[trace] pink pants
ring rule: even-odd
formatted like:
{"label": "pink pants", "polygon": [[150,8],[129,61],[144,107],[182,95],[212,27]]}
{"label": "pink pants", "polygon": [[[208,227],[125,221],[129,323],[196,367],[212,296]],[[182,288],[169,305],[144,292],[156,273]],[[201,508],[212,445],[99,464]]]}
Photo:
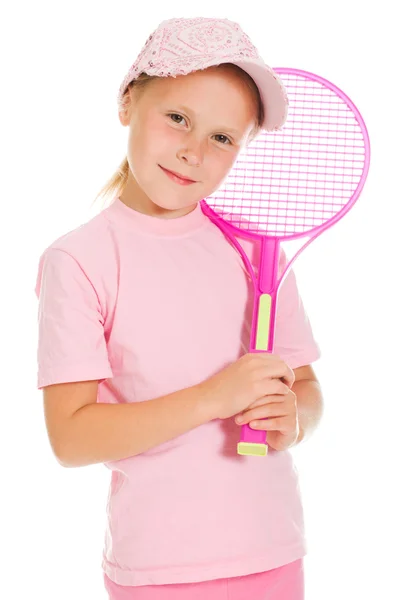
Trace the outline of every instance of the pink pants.
{"label": "pink pants", "polygon": [[304,600],[304,579],[303,560],[300,559],[281,567],[260,573],[243,576],[193,583],[140,586],[139,587],[118,585],[112,581],[104,574],[105,587],[108,592],[110,600]]}

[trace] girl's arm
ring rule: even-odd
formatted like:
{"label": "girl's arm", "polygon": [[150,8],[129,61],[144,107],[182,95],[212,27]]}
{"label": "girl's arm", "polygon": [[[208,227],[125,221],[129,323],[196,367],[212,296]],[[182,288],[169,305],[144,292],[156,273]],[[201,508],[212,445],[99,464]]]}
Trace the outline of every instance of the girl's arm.
{"label": "girl's arm", "polygon": [[115,404],[97,403],[98,380],[50,385],[43,389],[46,424],[52,449],[58,460],[64,467],[76,467],[122,459],[133,456],[172,439],[217,417],[217,403],[208,400],[206,390],[201,384],[154,399],[135,403]]}
{"label": "girl's arm", "polygon": [[196,385],[158,398],[140,402],[117,404],[97,403],[98,380],[49,385],[44,388],[45,414],[47,428],[52,448],[60,463],[65,466],[82,466],[94,463],[116,461],[142,453],[212,420],[229,418],[248,408],[254,401],[266,396],[287,394],[294,380],[294,373],[280,357],[267,353],[248,353],[204,381]]}

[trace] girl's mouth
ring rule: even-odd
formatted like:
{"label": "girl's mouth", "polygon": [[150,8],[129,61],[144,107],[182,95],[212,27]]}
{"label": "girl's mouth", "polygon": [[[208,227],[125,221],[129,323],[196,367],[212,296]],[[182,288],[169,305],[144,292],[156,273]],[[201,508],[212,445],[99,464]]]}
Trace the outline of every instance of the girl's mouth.
{"label": "girl's mouth", "polygon": [[164,168],[160,165],[159,164],[160,167],[167,176],[171,179],[177,183],[181,185],[187,185],[191,184],[196,183],[196,181],[183,177],[176,173]]}

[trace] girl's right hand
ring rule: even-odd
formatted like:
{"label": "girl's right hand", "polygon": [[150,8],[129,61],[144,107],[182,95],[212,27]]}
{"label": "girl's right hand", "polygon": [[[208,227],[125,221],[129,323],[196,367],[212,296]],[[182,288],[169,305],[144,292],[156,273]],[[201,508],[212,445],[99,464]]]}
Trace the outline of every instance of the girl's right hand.
{"label": "girl's right hand", "polygon": [[266,352],[247,353],[236,361],[215,375],[203,382],[200,387],[206,398],[215,408],[215,418],[226,419],[241,413],[257,400],[263,397],[273,395],[286,395],[293,384],[295,379],[293,371],[279,356]]}

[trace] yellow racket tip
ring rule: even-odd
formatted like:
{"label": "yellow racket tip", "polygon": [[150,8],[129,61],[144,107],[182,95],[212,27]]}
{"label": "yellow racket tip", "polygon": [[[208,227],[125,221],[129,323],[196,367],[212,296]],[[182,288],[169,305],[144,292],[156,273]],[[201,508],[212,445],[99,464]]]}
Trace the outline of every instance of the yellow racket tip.
{"label": "yellow racket tip", "polygon": [[254,456],[263,456],[267,455],[268,451],[268,447],[266,444],[254,443],[243,442],[239,442],[237,446],[237,452],[239,455]]}

